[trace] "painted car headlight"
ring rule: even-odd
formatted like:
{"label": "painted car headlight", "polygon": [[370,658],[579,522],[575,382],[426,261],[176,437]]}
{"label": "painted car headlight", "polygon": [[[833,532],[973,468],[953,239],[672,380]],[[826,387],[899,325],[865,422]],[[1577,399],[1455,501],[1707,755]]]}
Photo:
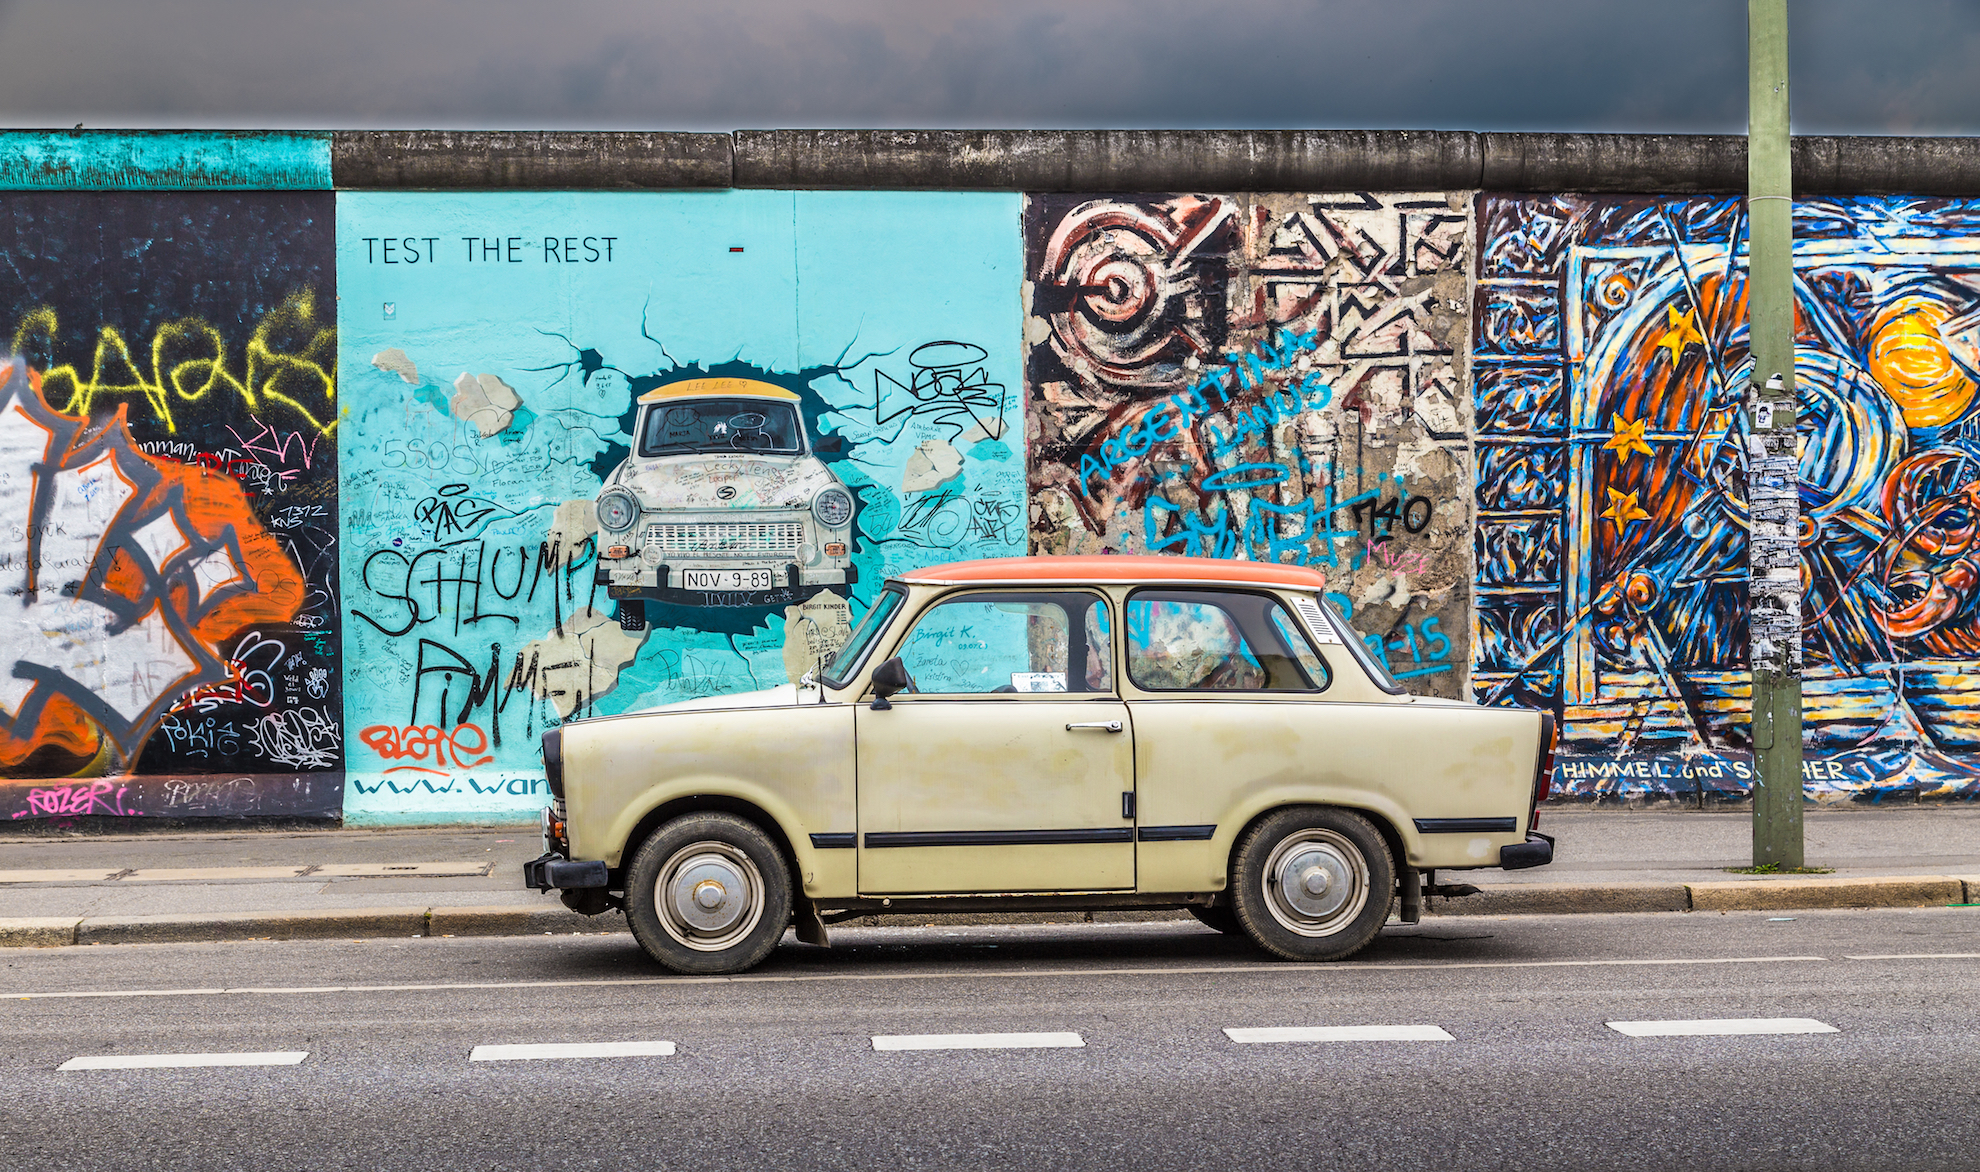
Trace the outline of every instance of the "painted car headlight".
{"label": "painted car headlight", "polygon": [[842,528],[850,521],[853,511],[852,501],[848,493],[839,488],[828,488],[814,497],[813,508],[814,515],[821,524],[830,529]]}
{"label": "painted car headlight", "polygon": [[602,527],[611,531],[622,531],[631,527],[637,520],[639,513],[638,505],[630,493],[622,489],[612,489],[604,493],[597,499],[596,508],[598,518]]}

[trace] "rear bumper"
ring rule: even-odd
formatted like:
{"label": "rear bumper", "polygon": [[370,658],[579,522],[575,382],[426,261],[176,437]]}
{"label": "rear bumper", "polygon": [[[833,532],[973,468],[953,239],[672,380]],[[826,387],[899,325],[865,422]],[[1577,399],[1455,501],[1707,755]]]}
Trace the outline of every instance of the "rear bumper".
{"label": "rear bumper", "polygon": [[1550,864],[1553,860],[1554,848],[1554,838],[1529,830],[1526,842],[1502,847],[1500,853],[1500,868],[1507,870],[1526,869]]}

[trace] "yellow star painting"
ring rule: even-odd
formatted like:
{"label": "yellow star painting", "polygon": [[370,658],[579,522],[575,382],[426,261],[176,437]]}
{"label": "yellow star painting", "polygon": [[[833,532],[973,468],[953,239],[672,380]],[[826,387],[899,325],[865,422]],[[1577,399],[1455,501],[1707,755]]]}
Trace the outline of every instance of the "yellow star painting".
{"label": "yellow star painting", "polygon": [[1599,516],[1614,521],[1619,535],[1635,520],[1649,519],[1649,514],[1639,507],[1639,495],[1636,491],[1625,494],[1611,488],[1605,488],[1610,506]]}
{"label": "yellow star painting", "polygon": [[1647,456],[1654,456],[1654,451],[1645,438],[1646,420],[1626,421],[1618,414],[1613,414],[1612,421],[1613,437],[1602,445],[1603,449],[1617,451],[1621,462],[1626,464],[1631,452],[1640,452]]}
{"label": "yellow star painting", "polygon": [[1688,344],[1695,342],[1703,347],[1704,341],[1694,322],[1695,312],[1689,309],[1681,314],[1675,306],[1668,306],[1667,311],[1668,327],[1657,343],[1659,347],[1669,350],[1671,363],[1674,369],[1681,359]]}

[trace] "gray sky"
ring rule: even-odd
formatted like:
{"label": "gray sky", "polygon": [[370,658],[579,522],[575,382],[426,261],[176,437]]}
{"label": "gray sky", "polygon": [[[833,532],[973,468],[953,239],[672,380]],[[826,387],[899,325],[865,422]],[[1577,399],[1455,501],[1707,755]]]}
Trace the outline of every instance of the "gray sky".
{"label": "gray sky", "polygon": [[[0,126],[567,128],[726,129],[772,127],[1280,127],[1740,132],[1745,118],[1745,7],[1739,0],[694,0],[0,0]],[[1971,133],[1980,117],[1980,4],[1970,0],[1792,0],[1794,129],[1802,133]]]}

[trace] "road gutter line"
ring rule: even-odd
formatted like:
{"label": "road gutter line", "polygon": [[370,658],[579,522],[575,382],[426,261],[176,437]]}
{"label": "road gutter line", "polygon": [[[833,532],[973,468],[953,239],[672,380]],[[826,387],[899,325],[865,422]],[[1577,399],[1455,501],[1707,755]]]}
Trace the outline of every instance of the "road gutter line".
{"label": "road gutter line", "polygon": [[1099,976],[1157,976],[1174,975],[1399,972],[1437,972],[1454,970],[1663,966],[1827,962],[1828,957],[1809,955],[1715,958],[1667,958],[1632,960],[1574,960],[1519,962],[1459,962],[1432,964],[1284,964],[1037,970],[957,971],[894,973],[777,974],[691,977],[613,978],[536,981],[294,987],[251,987],[151,990],[56,991],[0,994],[5,1000],[29,1000],[253,994],[268,995],[404,992],[721,984],[1039,978],[1075,979]]}

